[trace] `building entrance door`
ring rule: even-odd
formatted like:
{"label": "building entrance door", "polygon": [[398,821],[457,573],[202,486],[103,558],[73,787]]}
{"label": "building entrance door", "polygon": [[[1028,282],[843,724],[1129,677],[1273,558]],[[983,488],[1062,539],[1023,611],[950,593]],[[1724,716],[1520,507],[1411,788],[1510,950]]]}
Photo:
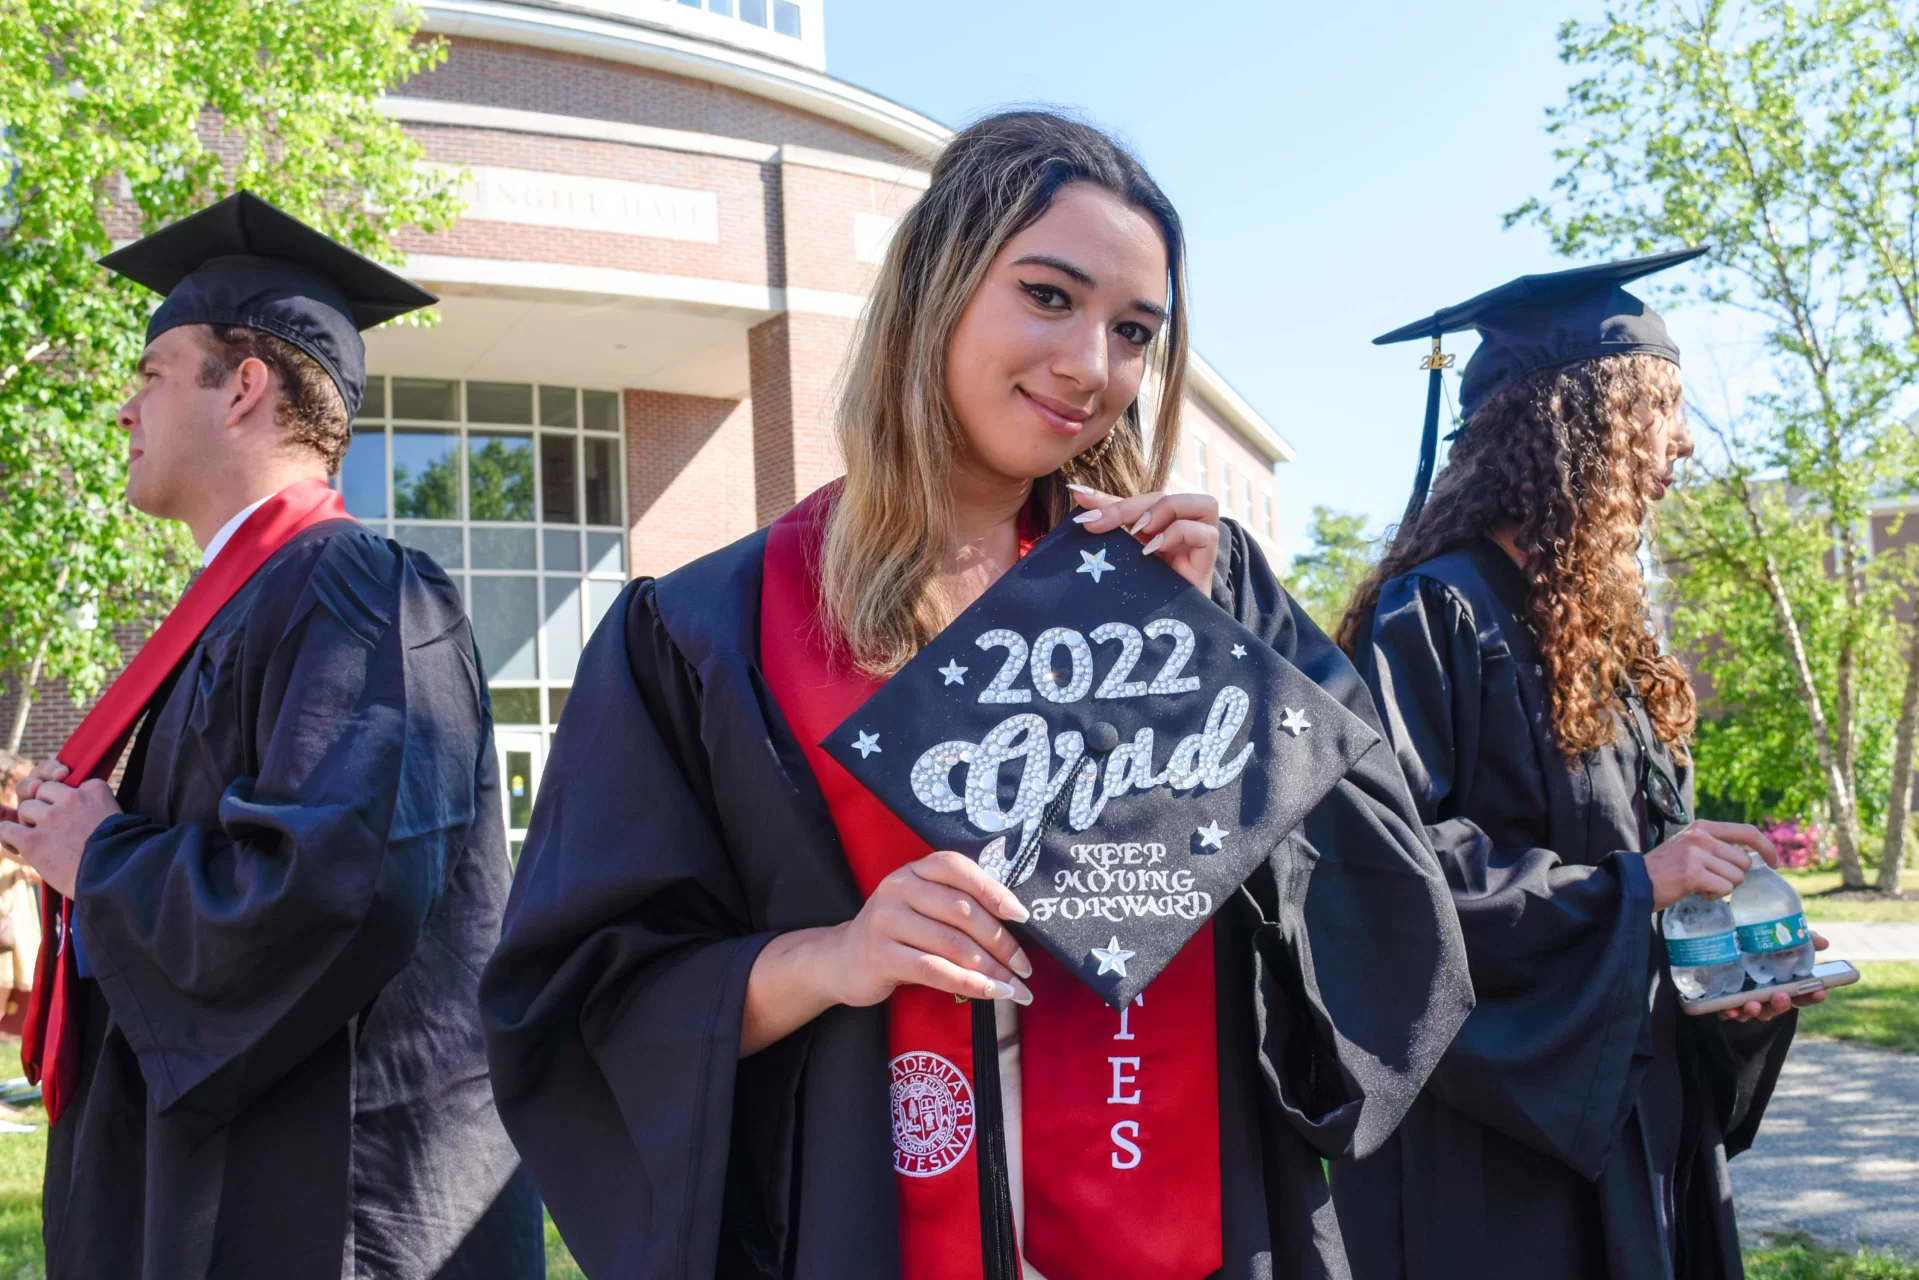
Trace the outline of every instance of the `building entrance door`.
{"label": "building entrance door", "polygon": [[495,738],[499,759],[510,859],[516,864],[525,838],[544,765],[545,743],[543,733],[535,731],[496,730]]}

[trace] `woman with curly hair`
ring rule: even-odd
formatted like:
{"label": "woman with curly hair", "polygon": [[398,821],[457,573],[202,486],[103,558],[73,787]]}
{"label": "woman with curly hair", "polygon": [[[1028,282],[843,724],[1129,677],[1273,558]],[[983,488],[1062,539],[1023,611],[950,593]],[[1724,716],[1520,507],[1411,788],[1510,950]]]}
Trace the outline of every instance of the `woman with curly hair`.
{"label": "woman with curly hair", "polygon": [[[1739,1276],[1742,1266],[1723,1161],[1749,1146],[1793,1033],[1792,1003],[1780,994],[1713,1019],[1680,1012],[1654,914],[1692,893],[1720,897],[1742,881],[1753,850],[1776,865],[1773,847],[1750,825],[1691,820],[1688,752],[1696,705],[1683,667],[1660,647],[1639,558],[1646,518],[1693,447],[1683,418],[1678,353],[1658,316],[1620,286],[1697,254],[1686,252],[1522,279],[1379,340],[1434,338],[1472,326],[1483,338],[1462,379],[1462,428],[1428,502],[1418,491],[1382,560],[1357,591],[1336,636],[1371,686],[1430,838],[1447,872],[1466,939],[1477,1004],[1405,1125],[1377,1155],[1335,1166],[1336,1201],[1356,1273],[1466,1279],[1546,1275],[1558,1280]],[[1420,488],[1430,473],[1437,414],[1430,404]]]}

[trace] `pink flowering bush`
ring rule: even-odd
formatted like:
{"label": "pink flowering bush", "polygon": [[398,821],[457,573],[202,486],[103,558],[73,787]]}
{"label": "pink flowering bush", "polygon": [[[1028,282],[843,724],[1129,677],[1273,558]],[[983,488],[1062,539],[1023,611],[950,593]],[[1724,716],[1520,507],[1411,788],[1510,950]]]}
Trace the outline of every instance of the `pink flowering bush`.
{"label": "pink flowering bush", "polygon": [[1836,848],[1825,830],[1817,824],[1796,819],[1781,821],[1763,820],[1758,824],[1761,831],[1772,841],[1779,851],[1781,867],[1791,869],[1807,869],[1822,866],[1836,859]]}

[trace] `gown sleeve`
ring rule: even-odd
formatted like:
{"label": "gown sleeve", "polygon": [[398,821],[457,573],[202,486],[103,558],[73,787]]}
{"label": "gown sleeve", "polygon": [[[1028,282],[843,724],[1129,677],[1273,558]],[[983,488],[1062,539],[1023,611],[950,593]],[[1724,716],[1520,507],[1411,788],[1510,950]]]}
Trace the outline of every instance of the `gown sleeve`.
{"label": "gown sleeve", "polygon": [[[1363,1157],[1378,1149],[1403,1119],[1474,1003],[1465,949],[1441,871],[1425,843],[1411,797],[1382,735],[1268,860],[1269,878],[1253,892],[1266,922],[1255,933],[1262,1071],[1290,1124],[1326,1158]],[[1283,589],[1258,548],[1238,526],[1226,520],[1214,598],[1378,735],[1381,727],[1370,694],[1351,663]]]}
{"label": "gown sleeve", "polygon": [[715,1275],[736,1086],[745,1075],[738,1051],[748,974],[771,933],[754,933],[740,881],[704,798],[712,792],[699,742],[701,681],[661,624],[651,580],[629,586],[585,649],[546,771],[507,910],[503,939],[482,980],[482,1002],[494,1088],[502,1118],[574,1254],[590,1275]]}
{"label": "gown sleeve", "polygon": [[[176,791],[205,787],[219,820],[165,824],[132,812],[109,817],[89,838],[79,870],[75,911],[83,949],[159,1109],[223,1125],[353,1020],[408,963],[476,818],[477,777],[488,733],[470,632],[450,581],[379,539],[358,533],[332,536],[269,572],[240,636],[222,653],[203,646],[179,678],[197,683],[193,710],[177,736],[149,744],[145,770],[169,768]],[[235,778],[212,763],[219,759],[248,759],[252,772]]]}
{"label": "gown sleeve", "polygon": [[1561,1161],[1588,1178],[1597,1177],[1636,1093],[1636,1062],[1647,1030],[1654,947],[1650,931],[1651,885],[1639,854],[1618,851],[1593,866],[1568,862],[1548,848],[1496,844],[1475,821],[1445,814],[1471,781],[1482,789],[1494,783],[1465,777],[1481,757],[1483,664],[1478,630],[1469,608],[1449,587],[1422,576],[1395,578],[1381,590],[1368,649],[1359,656],[1429,839],[1444,871],[1463,930],[1478,1005],[1431,1081],[1436,1095],[1478,1122]]}

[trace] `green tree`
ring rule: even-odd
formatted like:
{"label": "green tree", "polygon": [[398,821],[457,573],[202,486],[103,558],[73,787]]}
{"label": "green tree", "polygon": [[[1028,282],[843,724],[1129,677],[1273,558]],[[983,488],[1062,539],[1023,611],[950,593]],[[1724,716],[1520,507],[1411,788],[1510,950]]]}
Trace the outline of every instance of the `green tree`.
{"label": "green tree", "polygon": [[474,520],[530,521],[534,518],[533,465],[530,437],[473,436],[468,458],[469,480],[469,515]]}
{"label": "green tree", "polygon": [[[1910,589],[1902,562],[1871,563],[1862,536],[1872,498],[1912,483],[1909,453],[1892,409],[1919,369],[1919,50],[1911,4],[1889,0],[1619,0],[1600,22],[1561,27],[1561,58],[1586,72],[1549,116],[1562,169],[1549,197],[1529,201],[1507,217],[1542,224],[1562,253],[1640,252],[1698,243],[1713,249],[1699,298],[1757,316],[1766,327],[1770,385],[1722,424],[1722,458],[1678,520],[1696,522],[1679,536],[1692,556],[1675,575],[1676,605],[1718,690],[1749,699],[1720,705],[1736,713],[1701,741],[1751,769],[1797,757],[1814,769],[1837,836],[1845,883],[1862,887],[1861,822],[1892,806],[1860,791],[1884,781],[1893,802],[1911,777],[1893,778],[1882,722],[1866,712],[1888,644],[1919,659],[1919,633],[1902,645],[1887,632],[1888,600]],[[1738,668],[1771,669],[1798,704],[1794,733]],[[1919,710],[1919,670],[1897,718],[1908,741]],[[1882,860],[1881,886],[1897,885],[1899,823],[1888,835],[1895,855]],[[1783,792],[1803,794],[1804,767],[1769,779]]]}
{"label": "green tree", "polygon": [[0,209],[0,480],[0,670],[24,688],[11,739],[17,745],[35,683],[65,679],[77,697],[91,695],[120,659],[113,628],[152,620],[177,598],[194,558],[180,531],[132,512],[124,500],[126,450],[113,413],[130,380],[153,297],[95,265],[114,243],[170,221],[236,188],[246,187],[376,258],[396,259],[387,237],[400,226],[443,227],[458,213],[450,176],[420,167],[421,149],[374,106],[376,96],[445,56],[439,43],[414,41],[418,12],[386,0],[11,0],[0,7],[0,159],[8,174]]}
{"label": "green tree", "polygon": [[1355,590],[1376,561],[1379,551],[1376,542],[1365,535],[1365,516],[1337,512],[1329,507],[1315,505],[1312,509],[1310,530],[1311,550],[1292,559],[1287,575],[1288,590],[1320,627],[1330,633],[1339,623]]}

